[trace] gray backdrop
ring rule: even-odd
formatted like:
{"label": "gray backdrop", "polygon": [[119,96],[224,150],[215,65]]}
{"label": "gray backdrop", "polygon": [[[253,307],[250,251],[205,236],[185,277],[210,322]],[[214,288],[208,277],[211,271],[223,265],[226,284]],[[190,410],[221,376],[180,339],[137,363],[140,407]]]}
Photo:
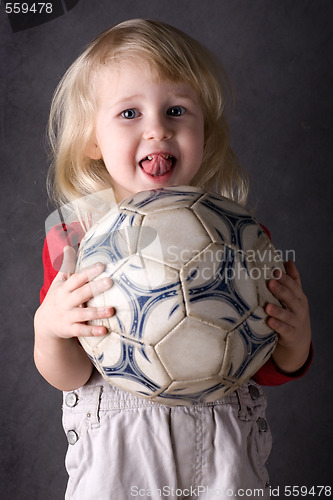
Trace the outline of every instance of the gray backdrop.
{"label": "gray backdrop", "polygon": [[2,3],[0,9],[1,119],[1,195],[2,213],[1,236],[1,414],[0,481],[2,498],[16,500],[61,500],[67,479],[63,464],[67,443],[61,427],[61,393],[47,384],[36,371],[33,361],[33,317],[42,280],[41,254],[44,236],[44,221],[53,208],[48,205],[45,187],[47,160],[44,148],[44,133],[53,89],[68,66],[88,42],[104,29],[127,18],[140,17],[156,18],[173,24],[200,40],[221,58],[232,80],[236,97],[236,108],[231,121],[234,148],[250,175],[251,183],[250,205],[255,206],[258,219],[270,228],[276,246],[283,251],[293,249],[311,305],[315,359],[311,371],[301,380],[280,387],[266,389],[269,405],[268,413],[274,441],[269,467],[273,487],[280,487],[280,498],[285,484],[315,486],[332,484],[332,421],[330,417],[332,372],[331,354],[332,320],[330,299],[332,238],[330,226],[332,179],[332,72],[331,68],[333,4],[330,0],[139,0],[81,0],[62,17],[29,29],[13,32]]}

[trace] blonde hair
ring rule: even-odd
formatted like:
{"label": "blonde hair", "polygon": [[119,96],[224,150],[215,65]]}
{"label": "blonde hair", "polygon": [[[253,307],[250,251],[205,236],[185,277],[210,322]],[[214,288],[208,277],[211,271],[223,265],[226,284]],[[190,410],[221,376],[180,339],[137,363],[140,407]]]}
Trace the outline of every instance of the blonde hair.
{"label": "blonde hair", "polygon": [[86,153],[93,137],[96,105],[93,82],[96,72],[106,65],[125,60],[144,61],[148,63],[150,68],[162,78],[189,83],[198,92],[204,116],[205,130],[205,144],[202,165],[192,181],[191,185],[219,193],[240,203],[245,204],[248,187],[247,178],[230,146],[229,129],[226,117],[226,103],[231,94],[229,82],[221,65],[200,43],[178,29],[158,21],[134,19],[122,23],[107,30],[97,37],[68,69],[57,87],[52,102],[48,129],[52,156],[52,162],[48,179],[49,192],[55,201],[62,203],[72,201],[89,194],[104,190],[112,187],[112,180],[102,159],[96,160],[90,158]]}

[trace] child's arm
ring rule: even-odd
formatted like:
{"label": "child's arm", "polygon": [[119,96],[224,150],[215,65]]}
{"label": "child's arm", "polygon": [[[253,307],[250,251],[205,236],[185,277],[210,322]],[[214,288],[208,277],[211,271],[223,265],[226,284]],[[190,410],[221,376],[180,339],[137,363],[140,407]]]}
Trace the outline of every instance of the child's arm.
{"label": "child's arm", "polygon": [[109,288],[112,284],[110,278],[105,278],[91,282],[103,272],[104,267],[101,263],[74,274],[75,268],[75,250],[67,246],[64,250],[64,258],[62,268],[53,281],[45,298],[35,315],[35,345],[34,354],[36,367],[47,381],[56,388],[67,391],[75,389],[85,384],[91,375],[93,366],[85,352],[75,337],[80,336],[102,335],[106,334],[106,327],[88,325],[84,322],[91,320],[105,318],[112,316],[114,312],[112,308],[103,308],[83,307],[84,303],[94,296]]}
{"label": "child's arm", "polygon": [[279,342],[272,356],[275,363],[282,372],[290,374],[298,371],[304,365],[308,358],[311,344],[311,329],[308,302],[306,297],[303,291],[298,271],[294,262],[287,262],[285,265],[286,272],[279,278],[273,279],[268,282],[268,287],[275,297],[278,298],[284,307],[271,304],[266,305],[266,312],[270,317],[268,320],[268,325],[279,334]]}

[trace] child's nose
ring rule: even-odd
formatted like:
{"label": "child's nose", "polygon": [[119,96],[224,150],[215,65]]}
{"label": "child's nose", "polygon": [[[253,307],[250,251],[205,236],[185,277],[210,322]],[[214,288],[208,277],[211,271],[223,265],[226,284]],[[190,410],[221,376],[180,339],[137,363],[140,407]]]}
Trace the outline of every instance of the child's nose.
{"label": "child's nose", "polygon": [[148,121],[147,122],[144,132],[144,139],[148,140],[152,140],[161,141],[165,139],[168,139],[172,137],[172,131],[169,123],[168,122],[167,118],[157,117],[153,119]]}

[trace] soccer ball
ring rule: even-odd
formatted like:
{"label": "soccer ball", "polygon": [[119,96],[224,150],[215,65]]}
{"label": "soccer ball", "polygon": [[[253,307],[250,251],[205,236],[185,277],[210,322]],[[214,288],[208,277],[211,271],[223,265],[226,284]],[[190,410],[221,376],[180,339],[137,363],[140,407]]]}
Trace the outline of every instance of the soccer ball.
{"label": "soccer ball", "polygon": [[283,269],[280,256],[259,224],[244,208],[232,201],[216,194],[207,193],[196,187],[183,186],[140,192],[122,202],[107,213],[86,234],[81,243],[78,257],[77,270],[102,261],[106,266],[104,274],[112,279],[113,285],[109,290],[91,299],[89,306],[114,306],[116,313],[112,318],[96,322],[107,326],[107,336],[80,338],[80,342],[98,370],[110,384],[155,402],[167,405],[187,405],[214,401],[235,390],[248,379],[268,360],[277,342],[277,334],[268,327],[264,307],[267,302],[279,303],[268,290],[267,283],[274,269]]}

